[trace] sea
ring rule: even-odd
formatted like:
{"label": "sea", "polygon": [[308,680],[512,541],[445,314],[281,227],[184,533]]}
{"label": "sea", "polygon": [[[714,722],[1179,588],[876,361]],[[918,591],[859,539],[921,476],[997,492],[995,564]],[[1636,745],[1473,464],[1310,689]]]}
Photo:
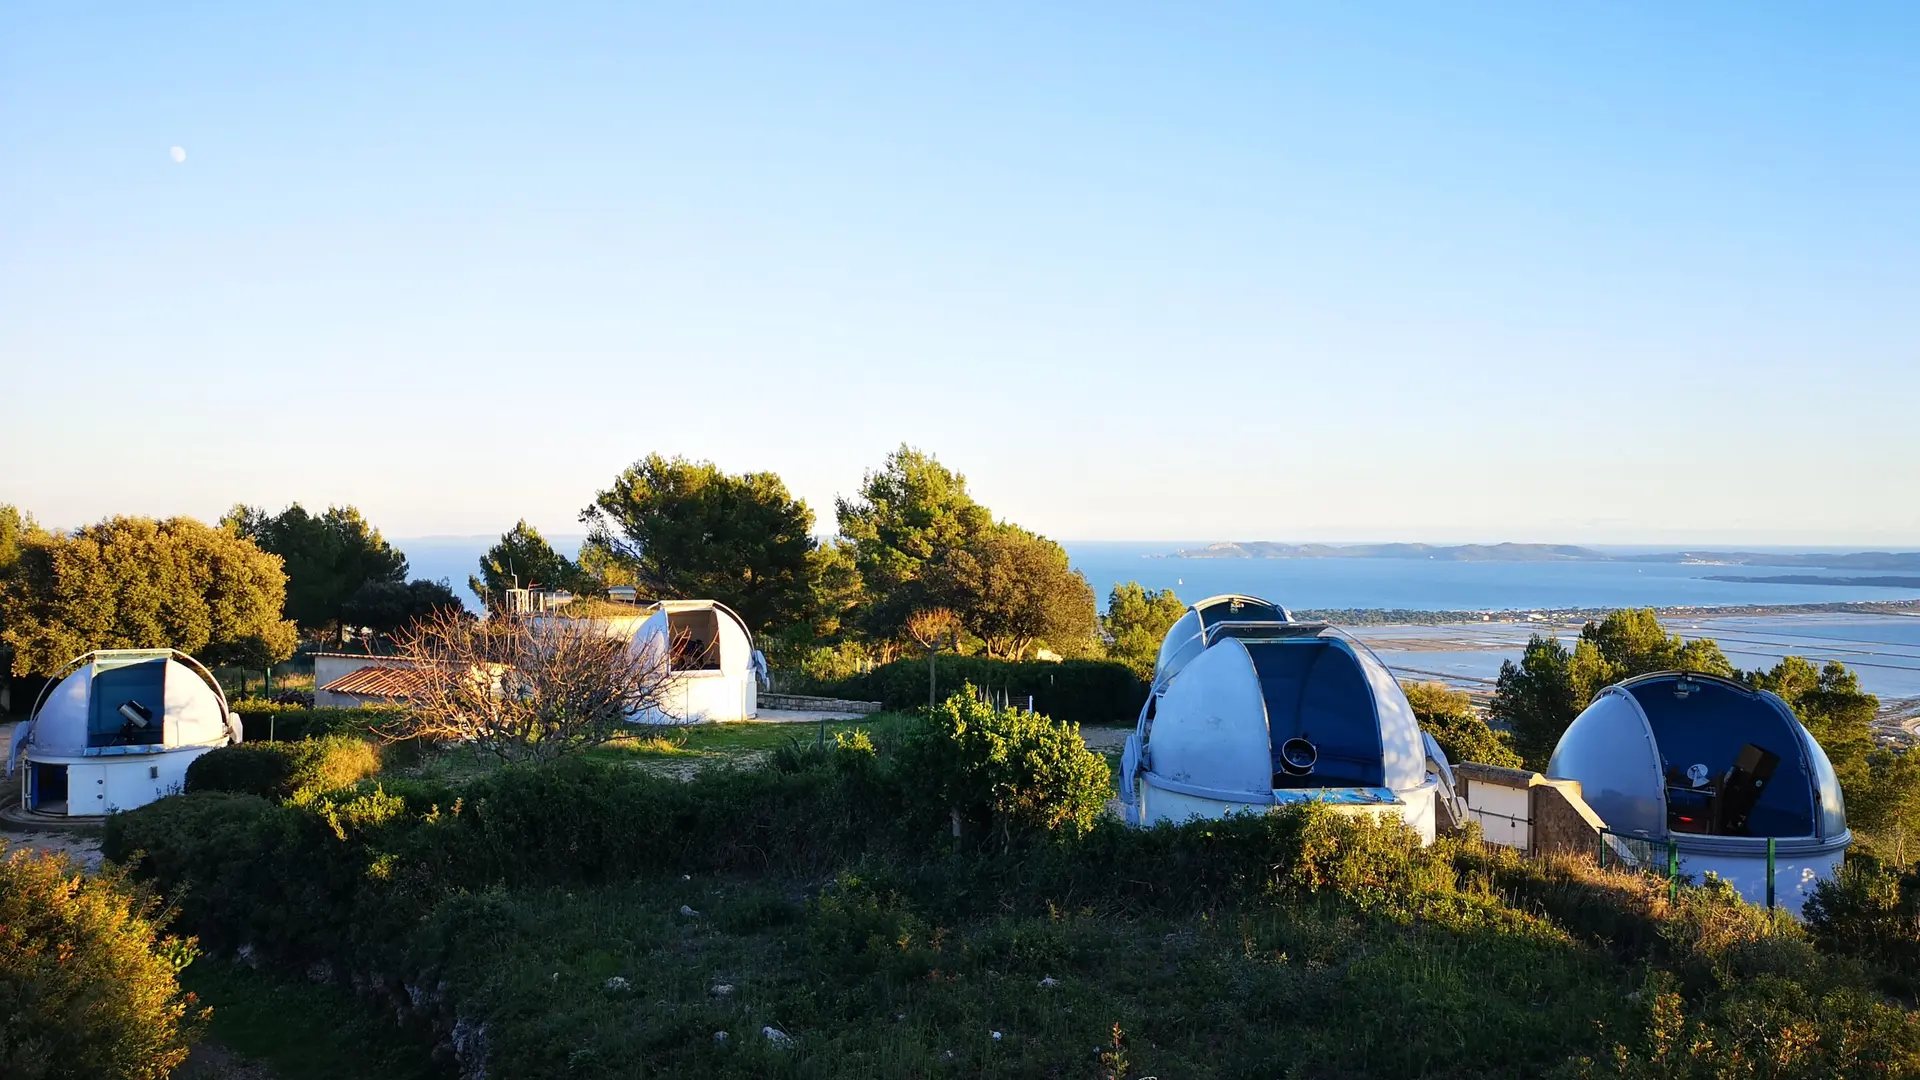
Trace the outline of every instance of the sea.
{"label": "sea", "polygon": [[[1204,547],[1207,541],[1065,542],[1072,564],[1087,576],[1102,606],[1113,585],[1135,580],[1149,589],[1171,588],[1185,601],[1230,592],[1260,597],[1297,609],[1394,609],[1490,613],[1483,619],[1438,626],[1366,626],[1353,630],[1405,678],[1434,678],[1470,689],[1489,687],[1503,660],[1516,658],[1531,634],[1577,634],[1577,625],[1553,617],[1572,609],[1648,606],[1660,608],[1811,604],[1920,598],[1920,590],[1819,584],[1764,584],[1708,580],[1713,575],[1766,576],[1775,572],[1826,578],[1860,573],[1794,568],[1593,562],[1457,562],[1427,559],[1202,559],[1166,557],[1174,551]],[[1865,689],[1887,698],[1920,698],[1920,616],[1821,613],[1710,617],[1666,616],[1667,626],[1686,637],[1714,637],[1737,666],[1768,667],[1787,654],[1844,661],[1858,674]],[[409,558],[414,576],[446,581],[470,603],[476,602],[464,585],[494,537],[429,537],[394,540]],[[580,536],[550,538],[562,550],[576,550]],[[1623,554],[1665,549],[1599,548]]]}
{"label": "sea", "polygon": [[[1796,568],[1595,562],[1460,562],[1430,559],[1216,559],[1163,557],[1171,551],[1200,549],[1205,543],[1082,542],[1065,544],[1075,566],[1085,573],[1103,603],[1113,584],[1134,580],[1151,589],[1174,588],[1182,598],[1195,599],[1226,593],[1254,595],[1295,609],[1368,608],[1432,611],[1546,611],[1596,607],[1781,605],[1916,598],[1920,589],[1889,589],[1841,585],[1757,584],[1708,580],[1714,575],[1765,576],[1780,574],[1838,577],[1862,571],[1825,571]],[[1595,549],[1611,553],[1645,552],[1649,549]]]}

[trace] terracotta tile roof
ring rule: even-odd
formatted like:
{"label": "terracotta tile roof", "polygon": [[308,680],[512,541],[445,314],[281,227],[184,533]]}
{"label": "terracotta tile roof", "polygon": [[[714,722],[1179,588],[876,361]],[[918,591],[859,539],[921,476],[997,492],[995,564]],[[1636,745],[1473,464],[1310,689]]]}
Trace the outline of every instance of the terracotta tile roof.
{"label": "terracotta tile roof", "polygon": [[427,673],[411,668],[374,665],[358,668],[320,687],[319,691],[370,697],[407,698],[422,689]]}

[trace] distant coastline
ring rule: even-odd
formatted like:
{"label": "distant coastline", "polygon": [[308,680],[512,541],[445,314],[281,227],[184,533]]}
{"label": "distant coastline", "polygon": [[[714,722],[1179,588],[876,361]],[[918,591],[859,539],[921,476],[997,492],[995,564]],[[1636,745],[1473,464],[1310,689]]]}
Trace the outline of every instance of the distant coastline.
{"label": "distant coastline", "polygon": [[[1801,552],[1797,553],[1704,550],[1618,555],[1575,545],[1519,543],[1440,545],[1409,543],[1338,545],[1313,543],[1299,544],[1269,541],[1222,541],[1201,548],[1176,550],[1159,557],[1182,559],[1410,559],[1455,562],[1595,562],[1711,566],[1747,566],[1867,571],[1920,571],[1920,551]],[[1712,580],[1777,584],[1856,584],[1879,587],[1920,587],[1920,577],[1835,579],[1811,576],[1785,575],[1768,577],[1717,577]]]}
{"label": "distant coastline", "polygon": [[[1295,618],[1353,626],[1400,625],[1446,625],[1483,622],[1517,623],[1538,622],[1545,624],[1602,619],[1620,606],[1594,606],[1528,609],[1435,611],[1414,609],[1362,608],[1340,609],[1291,609]],[[1656,606],[1652,609],[1661,617],[1783,617],[1826,614],[1891,615],[1920,618],[1920,599],[1909,600],[1767,605],[1682,605]]]}
{"label": "distant coastline", "polygon": [[1706,580],[1751,584],[1815,585],[1854,587],[1920,589],[1920,576],[1896,576],[1834,577],[1814,575],[1781,575],[1763,576],[1707,575]]}

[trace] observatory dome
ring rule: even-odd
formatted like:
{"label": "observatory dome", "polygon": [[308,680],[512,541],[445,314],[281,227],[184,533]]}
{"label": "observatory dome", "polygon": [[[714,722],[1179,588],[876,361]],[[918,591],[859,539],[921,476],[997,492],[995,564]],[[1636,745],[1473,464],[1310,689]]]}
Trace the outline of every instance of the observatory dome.
{"label": "observatory dome", "polygon": [[724,604],[710,600],[668,600],[655,603],[652,614],[633,631],[631,648],[666,657],[670,680],[663,690],[658,706],[632,716],[632,721],[649,723],[720,722],[754,718],[758,711],[758,683],[766,676],[766,663],[742,617]]}
{"label": "observatory dome", "polygon": [[9,769],[23,756],[28,766],[23,775],[23,802],[28,808],[75,815],[99,814],[143,804],[182,786],[187,763],[207,750],[242,740],[240,724],[209,671],[181,652],[164,650],[100,650],[72,660],[46,686],[28,719],[16,728],[10,749]]}
{"label": "observatory dome", "polygon": [[1616,853],[1629,860],[1674,849],[1683,871],[1697,878],[1709,870],[1734,883],[1751,901],[1765,902],[1770,858],[1776,900],[1796,910],[1816,879],[1832,875],[1851,840],[1840,785],[1826,753],[1780,697],[1727,679],[1695,673],[1661,672],[1631,679],[1603,690],[1562,735],[1547,769],[1551,778],[1579,780],[1586,803],[1606,822]]}
{"label": "observatory dome", "polygon": [[1402,817],[1430,840],[1436,831],[1436,798],[1451,798],[1452,776],[1444,754],[1421,730],[1397,681],[1369,648],[1325,623],[1298,621],[1283,607],[1250,596],[1218,596],[1194,604],[1169,632],[1158,655],[1153,687],[1136,732],[1129,740],[1120,781],[1135,823],[1217,816],[1313,799]]}

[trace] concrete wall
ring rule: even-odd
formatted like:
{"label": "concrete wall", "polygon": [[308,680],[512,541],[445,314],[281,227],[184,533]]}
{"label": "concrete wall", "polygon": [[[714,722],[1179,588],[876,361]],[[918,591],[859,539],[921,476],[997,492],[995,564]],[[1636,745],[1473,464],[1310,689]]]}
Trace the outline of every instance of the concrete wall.
{"label": "concrete wall", "polygon": [[882,703],[770,692],[757,695],[759,706],[772,710],[797,711],[823,711],[868,714],[880,711]]}
{"label": "concrete wall", "polygon": [[1454,769],[1470,820],[1480,823],[1485,841],[1539,854],[1558,852],[1597,853],[1602,820],[1584,801],[1578,781],[1549,779],[1533,771],[1462,762]]}
{"label": "concrete wall", "polygon": [[720,722],[750,719],[757,715],[757,684],[750,674],[730,674],[720,671],[695,671],[673,673],[663,691],[661,711],[668,723]]}
{"label": "concrete wall", "polygon": [[[1681,852],[1678,870],[1698,885],[1709,871],[1733,885],[1750,904],[1765,905],[1767,898],[1767,870],[1764,852],[1750,856]],[[1799,917],[1817,882],[1836,877],[1844,860],[1845,848],[1823,854],[1777,857],[1775,865],[1775,904]]]}
{"label": "concrete wall", "polygon": [[1459,797],[1466,803],[1469,819],[1480,824],[1486,842],[1529,850],[1531,845],[1532,819],[1530,785],[1538,773],[1468,762],[1454,765]]}
{"label": "concrete wall", "polygon": [[1584,799],[1579,781],[1537,777],[1530,788],[1533,838],[1530,850],[1535,854],[1570,853],[1597,856],[1600,833],[1605,824]]}

